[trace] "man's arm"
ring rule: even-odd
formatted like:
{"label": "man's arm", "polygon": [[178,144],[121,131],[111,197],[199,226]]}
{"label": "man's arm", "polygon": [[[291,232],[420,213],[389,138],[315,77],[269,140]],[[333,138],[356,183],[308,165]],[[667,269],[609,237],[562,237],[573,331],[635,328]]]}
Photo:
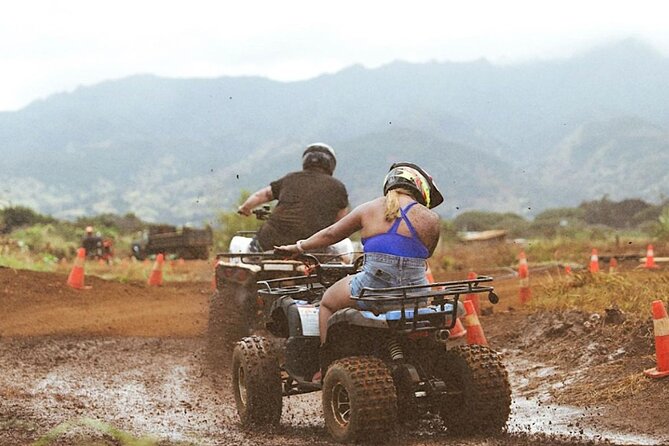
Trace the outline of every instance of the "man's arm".
{"label": "man's arm", "polygon": [[239,207],[237,213],[247,216],[251,215],[251,211],[255,208],[274,199],[272,190],[270,186],[267,186],[263,188],[250,195],[244,203]]}

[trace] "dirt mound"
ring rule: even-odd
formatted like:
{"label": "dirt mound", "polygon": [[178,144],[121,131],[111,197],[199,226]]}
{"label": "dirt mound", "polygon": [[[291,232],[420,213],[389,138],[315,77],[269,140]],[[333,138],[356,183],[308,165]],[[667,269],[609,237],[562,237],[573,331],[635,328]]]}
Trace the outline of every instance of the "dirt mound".
{"label": "dirt mound", "polygon": [[633,432],[641,431],[669,438],[669,427],[663,414],[666,410],[666,402],[669,398],[669,388],[666,381],[649,379],[642,374],[644,370],[655,366],[653,324],[651,319],[617,314],[611,312],[591,313],[576,311],[562,312],[542,312],[531,314],[516,312],[497,313],[494,317],[495,321],[484,317],[482,323],[487,329],[486,333],[496,346],[507,350],[507,362],[512,362],[522,354],[523,361],[530,360],[537,364],[542,364],[542,370],[536,372],[543,378],[539,381],[530,380],[521,393],[528,397],[536,397],[542,392],[548,392],[554,403],[590,409],[596,424],[623,431]]}

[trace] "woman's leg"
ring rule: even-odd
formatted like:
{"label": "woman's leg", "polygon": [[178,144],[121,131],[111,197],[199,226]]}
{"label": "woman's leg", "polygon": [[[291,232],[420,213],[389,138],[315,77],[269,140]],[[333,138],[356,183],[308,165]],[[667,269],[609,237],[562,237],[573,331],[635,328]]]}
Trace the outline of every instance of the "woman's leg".
{"label": "woman's leg", "polygon": [[351,299],[350,285],[351,275],[338,281],[326,290],[320,304],[319,315],[319,328],[321,345],[325,343],[327,331],[327,323],[331,315],[338,310],[347,307],[354,305]]}

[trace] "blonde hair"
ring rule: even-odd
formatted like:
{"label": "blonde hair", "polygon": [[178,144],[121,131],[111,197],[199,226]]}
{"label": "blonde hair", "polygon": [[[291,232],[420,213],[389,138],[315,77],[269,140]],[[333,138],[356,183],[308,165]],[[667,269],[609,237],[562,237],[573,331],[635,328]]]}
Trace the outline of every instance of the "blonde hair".
{"label": "blonde hair", "polygon": [[406,195],[412,197],[414,196],[408,191],[404,189],[400,188],[396,188],[389,191],[388,192],[385,197],[385,207],[384,216],[386,221],[393,221],[401,216],[399,199],[400,195]]}

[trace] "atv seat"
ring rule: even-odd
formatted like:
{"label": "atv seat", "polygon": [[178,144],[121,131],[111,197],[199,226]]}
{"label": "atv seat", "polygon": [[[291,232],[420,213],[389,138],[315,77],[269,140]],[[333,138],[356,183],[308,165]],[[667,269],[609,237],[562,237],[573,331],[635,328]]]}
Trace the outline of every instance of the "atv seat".
{"label": "atv seat", "polygon": [[[399,321],[402,317],[402,309],[395,309],[397,310],[392,310],[378,314],[367,310],[362,310],[361,313],[365,318],[372,319],[390,321]],[[418,308],[416,314],[420,317],[422,315],[431,315],[440,313],[443,314],[453,314],[453,305],[449,303],[444,305],[444,309],[442,310],[434,306]],[[413,320],[414,316],[414,309],[404,309],[404,318],[407,320]],[[458,302],[458,316],[461,316],[464,310],[461,311],[462,302]]]}

